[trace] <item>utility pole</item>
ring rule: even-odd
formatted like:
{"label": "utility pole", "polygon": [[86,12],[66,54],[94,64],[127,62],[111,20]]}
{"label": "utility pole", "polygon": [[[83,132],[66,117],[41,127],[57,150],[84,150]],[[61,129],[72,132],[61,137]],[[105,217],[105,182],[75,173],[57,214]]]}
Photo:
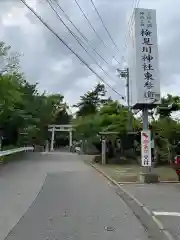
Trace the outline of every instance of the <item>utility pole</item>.
{"label": "utility pole", "polygon": [[131,111],[130,100],[130,89],[129,74],[129,68],[127,68],[123,70],[119,69],[117,69],[118,74],[120,78],[124,78],[126,79],[126,83],[127,95],[126,93],[127,98],[128,112],[128,120],[127,129],[129,132],[132,131]]}

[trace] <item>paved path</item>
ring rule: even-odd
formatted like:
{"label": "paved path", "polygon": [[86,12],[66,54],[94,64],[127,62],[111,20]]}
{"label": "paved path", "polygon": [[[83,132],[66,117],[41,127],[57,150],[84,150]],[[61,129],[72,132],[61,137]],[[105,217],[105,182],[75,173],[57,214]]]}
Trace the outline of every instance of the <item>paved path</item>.
{"label": "paved path", "polygon": [[93,169],[78,159],[80,156],[66,153],[55,153],[50,154],[45,154],[39,157],[35,154],[33,158],[20,162],[16,162],[6,167],[0,174],[0,234],[0,240],[3,240],[8,233],[6,240],[120,240],[148,240],[148,234],[133,213],[115,192],[112,186],[100,175]]}
{"label": "paved path", "polygon": [[178,183],[169,183],[167,184],[164,183],[160,184],[126,184],[122,186],[127,190],[133,195],[142,203],[150,209],[163,224],[166,230],[167,229],[175,239],[180,240],[180,184]]}

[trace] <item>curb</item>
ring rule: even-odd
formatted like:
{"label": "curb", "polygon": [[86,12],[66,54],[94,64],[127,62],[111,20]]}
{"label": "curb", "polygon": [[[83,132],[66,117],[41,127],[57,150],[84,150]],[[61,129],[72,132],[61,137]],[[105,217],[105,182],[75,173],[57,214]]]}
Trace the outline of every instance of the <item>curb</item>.
{"label": "curb", "polygon": [[179,181],[161,181],[158,183],[166,183],[164,184],[169,183],[180,183]]}
{"label": "curb", "polygon": [[116,192],[131,209],[135,215],[140,221],[143,226],[147,229],[149,234],[152,239],[157,240],[175,240],[173,237],[166,228],[165,228],[160,220],[143,204],[135,197],[121,186],[121,185],[114,180],[108,175],[107,174],[92,163],[90,162],[85,162],[88,164],[92,167],[107,179],[114,185],[117,187]]}
{"label": "curb", "polygon": [[[143,184],[145,184],[139,181],[135,182],[116,182],[121,185],[130,184],[140,184],[138,185]],[[179,183],[180,185],[180,182],[178,181],[159,181],[158,184],[169,184],[167,183],[171,184],[175,183],[178,184]]]}

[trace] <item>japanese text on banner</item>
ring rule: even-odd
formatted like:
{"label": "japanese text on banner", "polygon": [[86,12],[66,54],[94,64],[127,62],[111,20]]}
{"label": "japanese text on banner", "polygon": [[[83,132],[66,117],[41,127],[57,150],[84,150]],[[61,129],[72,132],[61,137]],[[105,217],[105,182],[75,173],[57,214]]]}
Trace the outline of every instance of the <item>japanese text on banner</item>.
{"label": "japanese text on banner", "polygon": [[141,134],[141,156],[142,166],[151,166],[151,140],[150,131],[148,130],[146,131],[142,131]]}
{"label": "japanese text on banner", "polygon": [[142,54],[142,59],[141,57],[142,62],[141,62],[144,75],[144,87],[143,85],[144,93],[144,98],[147,99],[154,99],[154,90],[153,92],[155,78],[153,62],[154,57],[153,56],[153,50],[152,31],[152,19],[150,11],[145,14],[145,12],[141,11],[140,14],[140,25],[141,29],[140,34],[142,38],[141,48]]}

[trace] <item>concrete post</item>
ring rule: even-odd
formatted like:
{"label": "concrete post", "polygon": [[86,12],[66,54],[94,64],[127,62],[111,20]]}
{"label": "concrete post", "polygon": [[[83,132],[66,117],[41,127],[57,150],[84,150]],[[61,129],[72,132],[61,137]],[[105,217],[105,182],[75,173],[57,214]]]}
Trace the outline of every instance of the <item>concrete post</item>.
{"label": "concrete post", "polygon": [[50,151],[54,151],[54,140],[55,128],[53,126],[52,131],[51,142],[51,146]]}
{"label": "concrete post", "polygon": [[[152,157],[150,153],[150,157],[149,162],[150,160],[151,164],[150,166],[146,166],[142,167],[142,172],[140,174],[140,181],[144,183],[157,183],[159,181],[158,176],[158,175],[152,172],[152,161],[151,157]],[[145,108],[142,110],[143,114],[143,130],[146,131],[149,129],[148,118],[148,108]],[[151,154],[151,147],[149,150]]]}
{"label": "concrete post", "polygon": [[104,138],[102,141],[102,164],[106,164],[106,141]]}
{"label": "concrete post", "polygon": [[69,134],[69,147],[72,147],[72,131],[70,129]]}
{"label": "concrete post", "polygon": [[49,142],[50,141],[46,140],[45,152],[49,152]]}

